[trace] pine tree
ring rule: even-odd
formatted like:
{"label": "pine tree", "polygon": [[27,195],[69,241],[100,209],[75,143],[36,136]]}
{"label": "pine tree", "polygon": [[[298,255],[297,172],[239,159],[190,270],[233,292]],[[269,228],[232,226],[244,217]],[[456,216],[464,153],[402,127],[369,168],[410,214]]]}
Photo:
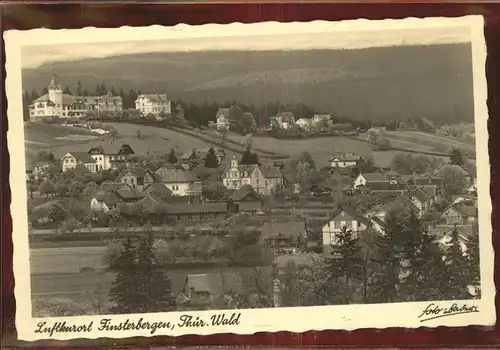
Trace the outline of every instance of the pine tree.
{"label": "pine tree", "polygon": [[466,157],[465,156],[461,150],[456,148],[453,148],[450,153],[450,163],[453,165],[463,166],[464,165],[466,161]]}
{"label": "pine tree", "polygon": [[414,252],[412,256],[408,261],[407,272],[402,288],[402,294],[404,294],[406,300],[426,301],[431,300],[438,300],[442,298],[443,292],[443,283],[446,279],[445,274],[445,268],[443,260],[442,251],[436,241],[436,237],[426,230],[422,230],[414,247]]}
{"label": "pine tree", "polygon": [[137,266],[137,253],[132,238],[129,237],[125,242],[123,251],[116,260],[110,262],[109,268],[117,272],[115,280],[109,294],[110,301],[115,305],[109,310],[113,313],[119,314],[136,313],[137,311],[136,305],[142,299],[138,287],[138,283],[139,272]]}
{"label": "pine tree", "polygon": [[473,281],[467,268],[469,263],[469,259],[463,250],[459,232],[455,227],[451,233],[450,245],[446,250],[444,261],[446,265],[446,274],[448,278],[447,288],[444,293],[444,297],[449,300],[462,299],[466,299],[470,297],[468,290],[468,287],[472,285]]}
{"label": "pine tree", "polygon": [[340,232],[336,234],[336,240],[335,244],[332,244],[332,253],[334,256],[329,260],[329,264],[332,278],[336,280],[342,277],[344,284],[344,291],[345,303],[348,304],[352,301],[355,280],[361,276],[362,272],[362,264],[361,247],[359,243],[359,238],[352,231],[346,227],[343,227]]}
{"label": "pine tree", "polygon": [[[467,266],[468,273],[470,277],[472,284],[476,286],[480,286],[480,268],[479,245],[479,236],[478,232],[473,232],[467,243],[467,253],[469,262]],[[476,298],[481,296],[480,295],[476,295]]]}
{"label": "pine tree", "polygon": [[172,148],[169,153],[167,159],[168,162],[172,164],[173,164],[177,163],[178,159],[177,160],[176,154],[174,148]]}
{"label": "pine tree", "polygon": [[375,243],[376,249],[375,256],[373,260],[375,272],[373,278],[373,295],[374,301],[381,302],[396,302],[399,300],[400,276],[402,268],[401,264],[402,256],[402,249],[399,235],[403,228],[394,212],[388,212],[386,220],[385,234],[378,236]]}
{"label": "pine tree", "polygon": [[78,81],[77,84],[77,94],[78,96],[82,96],[83,92],[82,90],[82,86],[80,81]]}
{"label": "pine tree", "polygon": [[205,160],[205,167],[210,168],[218,168],[219,164],[219,162],[217,156],[213,147],[209,147],[211,148],[209,149]]}
{"label": "pine tree", "polygon": [[130,238],[126,241],[123,252],[112,265],[117,272],[117,276],[113,286],[110,292],[110,299],[115,305],[110,311],[117,313],[145,313],[167,311],[175,310],[175,300],[172,294],[171,282],[166,273],[158,263],[153,250],[153,237],[151,227],[145,228],[145,234],[138,238],[136,246]]}
{"label": "pine tree", "polygon": [[257,164],[259,163],[258,156],[258,155],[251,152],[249,148],[247,148],[247,149],[243,155],[242,156],[240,162],[241,165],[252,165]]}

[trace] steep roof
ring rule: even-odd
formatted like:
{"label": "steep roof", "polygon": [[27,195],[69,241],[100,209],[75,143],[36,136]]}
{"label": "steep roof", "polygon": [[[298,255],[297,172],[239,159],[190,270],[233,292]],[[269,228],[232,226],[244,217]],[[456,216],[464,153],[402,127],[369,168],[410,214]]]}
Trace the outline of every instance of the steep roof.
{"label": "steep roof", "polygon": [[332,221],[359,221],[368,226],[370,225],[370,220],[364,216],[358,213],[353,209],[348,207],[344,207],[335,214],[331,220]]}
{"label": "steep roof", "polygon": [[75,158],[83,163],[96,163],[96,161],[86,152],[70,152],[67,154],[69,154]]}
{"label": "steep roof", "polygon": [[257,195],[254,190],[250,185],[245,185],[241,187],[232,194],[232,200],[235,201],[240,201],[245,200],[248,196],[253,195]]}
{"label": "steep roof", "polygon": [[229,292],[240,293],[243,289],[243,285],[241,277],[238,273],[220,272],[222,273],[193,274],[187,275],[184,290],[187,294],[192,287],[195,292],[206,292],[212,295]]}
{"label": "steep roof", "polygon": [[80,175],[84,175],[91,174],[90,170],[84,165],[84,164],[80,163],[79,164],[78,163],[74,169],[75,173]]}
{"label": "steep roof", "polygon": [[216,114],[216,118],[222,117],[229,118],[230,114],[230,108],[225,108],[219,107],[219,108]]}
{"label": "steep roof", "polygon": [[61,86],[58,75],[57,74],[53,74],[51,79],[48,85],[48,88],[60,88]]}
{"label": "steep roof", "polygon": [[155,173],[156,177],[158,177],[158,180],[164,183],[178,183],[191,182],[196,181],[196,177],[190,172],[177,168],[163,168],[162,170],[158,169]]}
{"label": "steep roof", "polygon": [[121,198],[129,200],[133,199],[137,199],[142,198],[142,196],[136,189],[128,187],[123,187],[115,191]]}
{"label": "steep roof", "polygon": [[48,94],[44,94],[33,101],[34,103],[37,102],[50,102],[48,101],[53,102],[50,99]]}
{"label": "steep roof", "polygon": [[473,217],[478,215],[478,211],[476,206],[470,205],[459,204],[456,204],[452,205],[452,207],[463,216]]}
{"label": "steep roof", "polygon": [[137,99],[141,98],[141,97],[149,99],[150,101],[157,102],[167,102],[167,95],[165,94],[142,94],[144,95],[139,95]]}
{"label": "steep roof", "polygon": [[413,196],[422,203],[427,202],[431,197],[425,192],[420,188],[419,188],[416,190],[409,194],[412,196]]}
{"label": "steep roof", "polygon": [[159,183],[153,183],[149,185],[142,191],[145,193],[152,194],[156,196],[163,197],[168,197],[172,195],[172,191],[167,187],[163,184]]}
{"label": "steep roof", "polygon": [[385,175],[381,173],[375,172],[373,173],[363,173],[359,174],[362,175],[368,183],[369,182],[387,182],[389,181]]}
{"label": "steep roof", "polygon": [[437,186],[435,185],[423,185],[419,187],[423,192],[424,192],[431,198],[432,198],[436,197],[437,193]]}
{"label": "steep roof", "polygon": [[113,192],[100,191],[95,194],[94,198],[99,201],[105,203],[108,207],[110,206],[114,206],[118,205],[119,202],[120,204],[120,198]]}
{"label": "steep roof", "polygon": [[330,160],[331,161],[335,161],[333,160],[338,159],[341,161],[356,161],[360,160],[361,157],[351,152],[335,152],[333,156]]}

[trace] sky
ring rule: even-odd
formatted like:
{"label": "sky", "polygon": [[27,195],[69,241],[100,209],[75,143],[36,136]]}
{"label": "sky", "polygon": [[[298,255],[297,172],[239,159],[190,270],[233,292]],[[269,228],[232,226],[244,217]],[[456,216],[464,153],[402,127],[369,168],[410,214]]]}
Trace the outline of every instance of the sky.
{"label": "sky", "polygon": [[397,30],[314,33],[304,34],[300,33],[268,35],[214,37],[210,38],[192,38],[111,42],[67,44],[58,44],[27,46],[22,47],[22,69],[36,68],[45,63],[107,57],[128,54],[160,52],[219,51],[236,50],[240,51],[251,50],[296,50],[319,49],[358,49],[362,48],[404,45],[426,45],[471,42],[470,29],[466,27],[442,28],[411,30]]}

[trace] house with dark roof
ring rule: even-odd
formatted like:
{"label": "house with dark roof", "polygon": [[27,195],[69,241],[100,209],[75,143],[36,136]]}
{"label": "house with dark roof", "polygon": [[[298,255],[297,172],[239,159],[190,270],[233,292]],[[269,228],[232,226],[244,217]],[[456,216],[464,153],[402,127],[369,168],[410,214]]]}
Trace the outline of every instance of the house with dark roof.
{"label": "house with dark roof", "polygon": [[147,185],[143,190],[144,195],[152,195],[163,200],[169,198],[173,196],[173,192],[164,184],[160,183],[150,183],[152,184]]}
{"label": "house with dark roof", "polygon": [[91,148],[88,153],[94,159],[99,170],[116,169],[120,165],[129,165],[129,160],[130,156],[135,154],[135,153],[131,146],[127,144],[118,144],[114,142],[107,144],[103,144],[99,146]]}
{"label": "house with dark roof", "polygon": [[261,238],[260,236],[261,243],[270,248],[274,256],[289,254],[295,254],[307,250],[307,234],[306,223],[303,221],[293,221],[291,222],[267,222],[263,224],[261,231]]}
{"label": "house with dark roof", "polygon": [[154,115],[158,119],[162,114],[167,115],[171,115],[171,101],[168,99],[166,94],[161,94],[158,93],[154,94],[145,94],[139,95],[135,101],[135,109],[140,111],[142,118],[150,114]]}
{"label": "house with dark roof", "polygon": [[227,219],[229,212],[228,203],[224,202],[216,202],[214,203],[191,203],[193,204],[185,203],[166,204],[166,215],[167,219],[176,222],[191,223],[222,220]]}
{"label": "house with dark roof", "polygon": [[443,222],[449,225],[468,225],[473,224],[477,222],[478,216],[478,208],[473,205],[467,205],[460,203],[458,204],[453,204],[442,213],[441,218]]}
{"label": "house with dark roof", "polygon": [[422,217],[427,210],[429,209],[433,202],[433,199],[427,192],[420,188],[416,188],[418,189],[408,192],[408,196],[411,201],[415,206],[417,209],[417,213],[419,217]]}
{"label": "house with dark roof", "polygon": [[262,197],[249,185],[244,185],[239,189],[233,192],[231,196],[231,200],[234,212],[241,212],[256,213],[262,211]]}
{"label": "house with dark roof", "polygon": [[228,297],[235,294],[240,295],[243,291],[243,282],[239,273],[221,271],[220,273],[191,274],[186,276],[184,286],[178,299],[183,307],[187,309],[213,309],[218,299],[225,299],[226,295]]}
{"label": "house with dark roof", "polygon": [[354,181],[353,186],[354,188],[358,188],[369,187],[374,183],[389,183],[390,181],[385,175],[379,172],[374,172],[372,173],[360,173],[356,178]]}
{"label": "house with dark roof", "polygon": [[362,231],[371,226],[371,222],[370,219],[351,208],[343,208],[332,216],[332,217],[322,228],[322,232],[323,250],[325,254],[330,254],[332,250],[330,246],[337,244],[337,234],[346,228],[357,234]]}
{"label": "house with dark roof", "polygon": [[333,168],[349,168],[357,166],[359,161],[362,160],[362,157],[352,152],[336,152],[330,160],[330,167]]}
{"label": "house with dark roof", "polygon": [[182,161],[189,162],[195,162],[204,161],[210,149],[211,148],[213,148],[220,164],[224,161],[226,154],[226,152],[222,149],[220,149],[216,147],[204,147],[204,148],[195,149],[188,151],[184,153],[178,158],[182,160]]}
{"label": "house with dark roof", "polygon": [[144,187],[155,182],[155,178],[153,174],[148,171],[141,168],[132,168],[130,169],[124,169],[117,178],[117,182],[125,184],[132,188],[136,188],[141,192],[144,188]]}
{"label": "house with dark roof", "polygon": [[157,182],[161,183],[167,187],[171,191],[174,196],[201,196],[202,189],[202,185],[201,183],[192,172],[183,169],[178,167],[166,167],[164,166],[157,169],[154,174]]}
{"label": "house with dark roof", "polygon": [[251,185],[258,194],[269,195],[283,186],[283,175],[280,169],[273,165],[264,164],[256,165],[241,165],[233,154],[230,165],[225,170],[222,177],[224,186],[231,190],[237,190],[246,185]]}
{"label": "house with dark roof", "polygon": [[276,126],[281,129],[287,129],[291,126],[295,124],[295,117],[292,111],[284,111],[283,112],[279,112],[273,119]]}
{"label": "house with dark roof", "polygon": [[69,170],[73,170],[79,164],[83,164],[91,173],[98,171],[97,165],[95,160],[86,152],[70,152],[63,156],[61,160],[62,171],[64,172]]}
{"label": "house with dark roof", "polygon": [[111,210],[116,209],[119,203],[121,203],[122,199],[115,191],[109,191],[109,192],[100,190],[102,191],[97,192],[90,201],[90,207],[91,211],[96,212],[107,212]]}

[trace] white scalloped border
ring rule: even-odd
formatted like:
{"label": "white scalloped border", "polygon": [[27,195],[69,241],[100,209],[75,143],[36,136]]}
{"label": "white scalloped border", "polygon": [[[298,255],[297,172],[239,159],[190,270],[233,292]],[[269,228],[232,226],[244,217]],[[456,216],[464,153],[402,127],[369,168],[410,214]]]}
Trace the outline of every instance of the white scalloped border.
{"label": "white scalloped border", "polygon": [[[483,16],[466,16],[458,18],[408,18],[400,20],[387,19],[374,21],[365,19],[334,22],[321,21],[280,23],[270,22],[247,24],[239,23],[192,26],[181,24],[171,27],[154,26],[140,27],[64,29],[60,30],[38,29],[24,31],[12,30],[4,33],[7,60],[6,65],[7,77],[6,82],[9,128],[8,134],[11,168],[10,180],[12,195],[11,213],[13,220],[15,292],[17,308],[16,322],[19,338],[23,340],[37,340],[45,338],[33,332],[39,319],[31,318],[28,230],[26,201],[27,197],[24,181],[25,167],[21,88],[21,47],[29,45],[52,45],[64,43],[106,42],[174,39],[250,37],[278,35],[291,38],[295,35],[348,32],[366,33],[376,31],[428,29],[441,30],[463,27],[470,29],[473,53],[477,162],[478,166],[479,215],[481,234],[481,271],[483,298],[473,302],[482,312],[439,319],[421,325],[416,318],[428,302],[337,306],[243,310],[239,327],[210,327],[194,329],[176,328],[172,331],[153,334],[175,336],[189,334],[205,335],[219,333],[247,334],[278,331],[302,332],[312,330],[336,329],[351,330],[366,328],[406,327],[411,328],[422,327],[480,325],[493,325],[496,319],[494,302],[495,290],[493,279],[493,248],[491,242],[491,202],[489,190],[490,177],[487,126],[488,112],[486,104],[487,90],[485,71],[486,48],[483,30]],[[113,332],[98,332],[94,328],[94,332],[83,334],[57,334],[52,338],[63,340],[78,338],[96,339],[101,337],[120,338],[153,335],[143,331]],[[177,320],[184,312],[173,312],[144,315],[110,315],[116,323],[128,318],[136,320],[142,317],[152,322],[157,321]],[[65,317],[68,323],[98,322],[103,316]],[[203,318],[215,311],[198,311],[188,313]],[[43,318],[49,322],[64,319],[58,318]],[[439,302],[441,306],[449,305],[453,302]],[[310,48],[314,48],[314,36]]]}

